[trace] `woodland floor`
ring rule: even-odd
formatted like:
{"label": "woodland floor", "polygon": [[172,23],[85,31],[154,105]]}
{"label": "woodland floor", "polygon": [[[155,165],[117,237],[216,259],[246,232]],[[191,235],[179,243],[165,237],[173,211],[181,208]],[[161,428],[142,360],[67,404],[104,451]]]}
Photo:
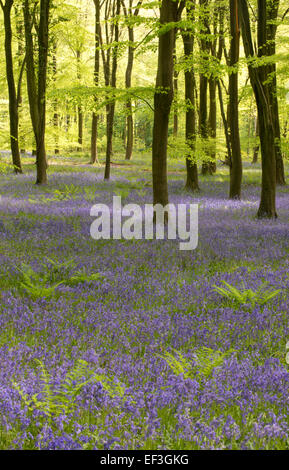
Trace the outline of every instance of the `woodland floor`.
{"label": "woodland floor", "polygon": [[[199,245],[196,251],[181,252],[177,241],[94,241],[90,236],[90,207],[97,202],[111,204],[113,194],[121,194],[126,202],[151,203],[150,156],[139,156],[127,164],[115,156],[111,182],[103,183],[103,167],[86,165],[87,160],[77,156],[53,159],[50,163],[48,186],[34,186],[35,166],[29,158],[24,165],[25,174],[20,176],[5,174],[0,176],[0,449],[57,449],[289,449],[289,366],[285,363],[286,344],[289,339],[289,187],[279,188],[277,203],[279,218],[275,221],[259,221],[255,218],[260,194],[260,167],[245,163],[242,202],[228,201],[228,169],[220,167],[216,176],[200,179],[201,193],[194,196],[184,190],[185,164],[171,161],[169,165],[170,202],[199,202]],[[222,280],[248,294],[248,299],[226,299],[214,290],[214,285],[223,286]],[[264,302],[267,293],[280,290],[274,298]],[[249,289],[260,294],[249,300]]]}

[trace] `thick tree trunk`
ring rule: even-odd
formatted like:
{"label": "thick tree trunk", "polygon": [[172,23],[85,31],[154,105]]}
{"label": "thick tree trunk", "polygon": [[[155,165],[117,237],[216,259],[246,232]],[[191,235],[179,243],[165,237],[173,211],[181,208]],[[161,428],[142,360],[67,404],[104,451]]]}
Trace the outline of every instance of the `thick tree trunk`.
{"label": "thick tree trunk", "polygon": [[[268,65],[259,65],[259,67],[254,67],[249,63],[248,65],[251,82],[255,96],[258,112],[260,131],[260,135],[262,162],[262,185],[260,206],[257,214],[259,218],[276,218],[276,164],[275,137],[272,110],[270,105],[271,101],[270,96],[269,73],[269,69]],[[247,58],[254,57],[254,51],[247,0],[238,0],[240,12],[243,41],[245,53]],[[258,58],[268,55],[267,44],[267,9],[266,0],[258,0]]]}
{"label": "thick tree trunk", "polygon": [[47,163],[45,145],[46,108],[46,97],[47,75],[48,48],[49,44],[48,36],[49,34],[49,18],[50,0],[41,0],[40,5],[40,14],[38,34],[39,51],[38,64],[38,105],[39,127],[36,140],[37,148],[36,165],[37,163],[37,184],[43,184],[47,183]]}
{"label": "thick tree trunk", "polygon": [[48,53],[49,12],[50,6],[50,0],[41,0],[40,5],[40,13],[38,31],[38,69],[37,78],[38,83],[36,85],[36,76],[34,62],[34,48],[32,32],[33,22],[31,13],[29,0],[25,0],[23,8],[25,29],[26,55],[27,86],[30,110],[31,117],[36,143],[36,163],[37,173],[36,184],[47,184],[47,166],[45,144],[46,96],[47,63]]}
{"label": "thick tree trunk", "polygon": [[[152,154],[153,190],[153,198],[154,204],[160,204],[165,207],[168,203],[167,166],[167,147],[169,119],[171,107],[173,99],[173,58],[175,46],[175,30],[172,26],[169,30],[159,36],[158,61],[158,67],[156,83],[156,88],[154,96],[154,122],[153,131]],[[171,0],[163,0],[160,9],[160,24],[163,26],[177,21],[179,11],[179,2]]]}
{"label": "thick tree trunk", "polygon": [[[238,81],[238,71],[230,72],[229,81],[230,118],[230,135],[232,155],[231,154],[230,177],[230,193],[229,195],[231,199],[241,199],[242,169],[242,164],[240,138],[239,127]],[[239,16],[238,7],[238,0],[230,0],[230,26],[231,36],[230,61],[230,66],[233,68],[237,66],[239,60],[240,42]]]}
{"label": "thick tree trunk", "polygon": [[5,48],[6,70],[9,98],[9,111],[10,133],[10,141],[12,157],[12,161],[15,173],[22,173],[19,145],[19,121],[17,97],[16,90],[13,65],[12,42],[11,10],[13,4],[13,0],[6,0],[5,4],[1,3],[4,16],[5,36]]}
{"label": "thick tree trunk", "polygon": [[[276,181],[278,185],[286,185],[284,165],[281,144],[281,134],[279,114],[279,107],[277,89],[277,72],[276,63],[273,63],[268,67],[271,74],[271,79],[269,84],[270,88],[271,109],[272,110],[275,138],[276,166]],[[276,39],[278,15],[280,0],[271,0],[267,6],[267,13],[268,21],[267,25],[268,51],[268,55],[274,56],[276,53]]]}

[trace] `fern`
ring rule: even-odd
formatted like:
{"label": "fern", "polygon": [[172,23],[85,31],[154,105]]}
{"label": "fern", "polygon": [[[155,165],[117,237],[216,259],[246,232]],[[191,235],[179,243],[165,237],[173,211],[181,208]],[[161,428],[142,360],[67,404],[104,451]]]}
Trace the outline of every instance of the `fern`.
{"label": "fern", "polygon": [[175,355],[166,351],[163,355],[159,355],[159,357],[165,360],[176,376],[177,375],[182,375],[186,378],[188,378],[192,376],[192,366],[184,356],[178,351],[174,350]]}
{"label": "fern", "polygon": [[195,354],[196,363],[198,370],[204,377],[208,378],[212,373],[214,369],[222,366],[226,358],[230,357],[235,350],[231,349],[225,352],[217,351],[207,347],[203,347],[196,351]]}
{"label": "fern", "polygon": [[262,287],[258,291],[254,291],[251,289],[246,289],[240,290],[224,281],[221,282],[226,286],[224,287],[213,285],[214,291],[218,292],[221,296],[235,302],[239,304],[251,303],[254,307],[256,303],[262,306],[279,295],[281,293],[281,289],[273,291],[262,291]]}
{"label": "fern", "polygon": [[56,288],[64,282],[60,281],[50,286],[47,285],[49,278],[49,274],[38,273],[33,270],[29,265],[22,263],[21,268],[17,268],[22,275],[22,279],[19,283],[20,288],[22,289],[31,296],[31,298],[35,300],[39,298],[50,298],[54,295]]}
{"label": "fern", "polygon": [[[116,383],[110,378],[103,374],[98,374],[88,368],[88,363],[83,360],[78,360],[73,368],[65,377],[62,384],[54,390],[51,384],[52,378],[41,361],[36,360],[39,368],[42,386],[42,391],[29,397],[21,388],[17,383],[13,382],[13,386],[18,392],[29,411],[42,411],[45,416],[49,418],[56,417],[62,414],[70,414],[75,410],[77,397],[79,396],[83,388],[90,383],[101,383],[102,387],[112,398],[117,397],[124,397],[125,389],[122,384]],[[42,398],[38,398],[41,394]]]}
{"label": "fern", "polygon": [[79,271],[74,272],[76,273],[68,279],[64,281],[65,284],[72,287],[81,283],[91,283],[97,281],[98,281],[104,277],[103,275],[99,273],[95,273],[89,274],[87,272],[79,270]]}
{"label": "fern", "polygon": [[70,185],[64,185],[64,187],[58,190],[54,190],[51,197],[49,197],[46,195],[41,194],[36,197],[31,197],[29,198],[29,202],[33,204],[41,202],[43,203],[54,202],[63,201],[67,201],[72,199],[80,195],[81,191],[82,190],[72,184]]}
{"label": "fern", "polygon": [[[97,273],[88,274],[85,270],[78,270],[69,278],[65,280],[69,266],[73,265],[74,261],[73,260],[69,260],[63,263],[59,263],[47,257],[48,262],[52,265],[52,269],[45,273],[46,272],[37,273],[28,264],[22,264],[21,269],[17,268],[20,272],[22,276],[22,279],[19,283],[20,288],[24,290],[28,294],[35,300],[39,298],[50,298],[54,295],[56,290],[60,285],[75,286],[82,283],[87,283],[89,284],[104,278],[103,274]],[[45,265],[46,269],[47,265]]]}
{"label": "fern", "polygon": [[214,369],[222,366],[225,359],[229,357],[235,351],[231,349],[226,352],[216,351],[209,348],[204,347],[196,350],[194,355],[195,359],[195,366],[191,363],[178,351],[174,350],[174,354],[167,352],[163,355],[158,356],[165,360],[175,375],[183,375],[185,379],[192,378],[197,378],[195,372],[195,367],[199,373],[206,378],[207,378],[213,373]]}
{"label": "fern", "polygon": [[[48,277],[50,282],[56,282],[61,280],[61,281],[67,277],[69,268],[74,267],[75,267],[75,263],[74,259],[70,259],[66,261],[61,263],[48,257],[46,257],[46,263],[42,263],[42,265],[45,269],[50,269],[49,270],[49,274]],[[48,268],[47,263],[47,262],[48,262],[50,266]]]}

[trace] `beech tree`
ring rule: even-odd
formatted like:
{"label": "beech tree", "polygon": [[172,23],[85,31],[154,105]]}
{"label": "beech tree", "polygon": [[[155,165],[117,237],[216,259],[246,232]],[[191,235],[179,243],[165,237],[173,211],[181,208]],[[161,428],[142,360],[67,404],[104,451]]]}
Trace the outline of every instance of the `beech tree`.
{"label": "beech tree", "polygon": [[[95,44],[94,61],[94,84],[97,88],[99,84],[100,62],[100,15],[101,7],[100,0],[94,0],[95,12],[95,33],[94,40]],[[92,114],[92,118],[91,141],[91,164],[94,164],[97,160],[97,152],[98,118],[98,113],[94,111]],[[95,102],[97,102],[97,98],[95,96]]]}
{"label": "beech tree", "polygon": [[162,0],[160,11],[160,24],[158,54],[158,64],[155,93],[154,96],[154,119],[152,151],[153,198],[154,204],[158,203],[164,206],[168,205],[167,166],[167,148],[169,119],[173,96],[174,55],[176,35],[175,32],[175,27],[180,18],[185,5],[185,1],[167,0]]}
{"label": "beech tree", "polygon": [[37,3],[31,4],[29,0],[25,0],[23,6],[25,30],[26,58],[26,66],[27,86],[31,118],[36,144],[36,165],[37,173],[36,184],[43,184],[47,183],[47,165],[45,145],[46,104],[47,61],[48,57],[48,42],[49,24],[50,0],[40,0],[39,15],[39,23],[36,28],[37,42],[38,68],[35,67],[35,45],[33,39],[33,33],[32,31],[35,26],[35,18]]}
{"label": "beech tree", "polygon": [[272,91],[270,84],[270,75],[271,69],[269,65],[261,59],[267,58],[269,53],[268,46],[268,6],[266,0],[258,0],[258,52],[256,57],[254,49],[250,22],[249,9],[247,0],[238,0],[244,48],[246,56],[248,60],[248,67],[251,83],[255,96],[258,113],[262,163],[262,180],[261,199],[259,209],[257,214],[259,218],[273,218],[277,217],[276,206],[276,160],[275,137],[272,108],[271,107],[272,99],[271,95]]}
{"label": "beech tree", "polygon": [[[187,173],[186,184],[186,188],[192,191],[199,191],[198,168],[196,161],[194,161],[195,153],[196,131],[196,114],[195,91],[195,85],[196,87],[194,72],[192,66],[185,68],[185,88],[186,110],[186,142],[188,147],[191,151],[191,154],[186,156],[186,169]],[[181,30],[184,48],[184,55],[185,61],[190,59],[193,55],[194,51],[194,34],[193,25],[195,18],[194,11],[195,13],[195,1],[191,1],[186,4],[187,18],[191,23],[192,27],[188,27]]]}
{"label": "beech tree", "polygon": [[[131,88],[132,80],[132,75],[134,60],[134,53],[135,49],[134,40],[134,27],[133,20],[138,16],[143,0],[138,1],[137,6],[133,10],[133,0],[129,0],[129,5],[126,9],[125,1],[121,1],[124,13],[128,23],[127,30],[128,28],[128,39],[129,43],[128,48],[128,58],[126,71],[125,76],[125,85],[127,89]],[[126,160],[130,160],[132,156],[133,146],[133,132],[134,128],[132,108],[132,101],[130,97],[126,102]]]}
{"label": "beech tree", "polygon": [[229,92],[229,100],[230,118],[229,122],[231,150],[230,173],[230,199],[240,199],[241,195],[242,171],[242,166],[241,149],[239,127],[239,107],[238,84],[238,67],[240,47],[240,32],[239,23],[238,0],[230,0],[230,31],[231,35],[230,56]]}

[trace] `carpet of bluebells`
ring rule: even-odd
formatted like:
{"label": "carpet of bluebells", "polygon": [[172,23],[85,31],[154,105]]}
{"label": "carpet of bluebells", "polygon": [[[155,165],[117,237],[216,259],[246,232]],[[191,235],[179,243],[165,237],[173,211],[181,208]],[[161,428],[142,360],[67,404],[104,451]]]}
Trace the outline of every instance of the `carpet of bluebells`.
{"label": "carpet of bluebells", "polygon": [[[171,203],[199,203],[199,247],[194,251],[180,251],[178,241],[112,240],[93,240],[90,236],[90,207],[97,202],[111,205],[113,194],[122,195],[124,202],[151,203],[149,162],[140,159],[132,164],[115,166],[111,182],[103,182],[103,169],[86,165],[50,165],[48,186],[34,186],[35,166],[26,164],[24,175],[17,176],[7,173],[0,175],[0,442],[0,449],[289,449],[289,367],[286,363],[286,345],[289,340],[289,187],[278,189],[278,221],[258,221],[255,217],[258,208],[260,171],[257,166],[246,165],[242,202],[229,201],[227,169],[220,168],[216,176],[201,179],[201,192],[194,196],[184,190],[184,164],[171,164],[169,170],[169,187]],[[279,292],[276,296],[264,303],[247,301],[239,302],[222,296],[213,286],[224,286],[224,281],[242,291]],[[206,357],[207,369],[200,367],[200,350]]]}

